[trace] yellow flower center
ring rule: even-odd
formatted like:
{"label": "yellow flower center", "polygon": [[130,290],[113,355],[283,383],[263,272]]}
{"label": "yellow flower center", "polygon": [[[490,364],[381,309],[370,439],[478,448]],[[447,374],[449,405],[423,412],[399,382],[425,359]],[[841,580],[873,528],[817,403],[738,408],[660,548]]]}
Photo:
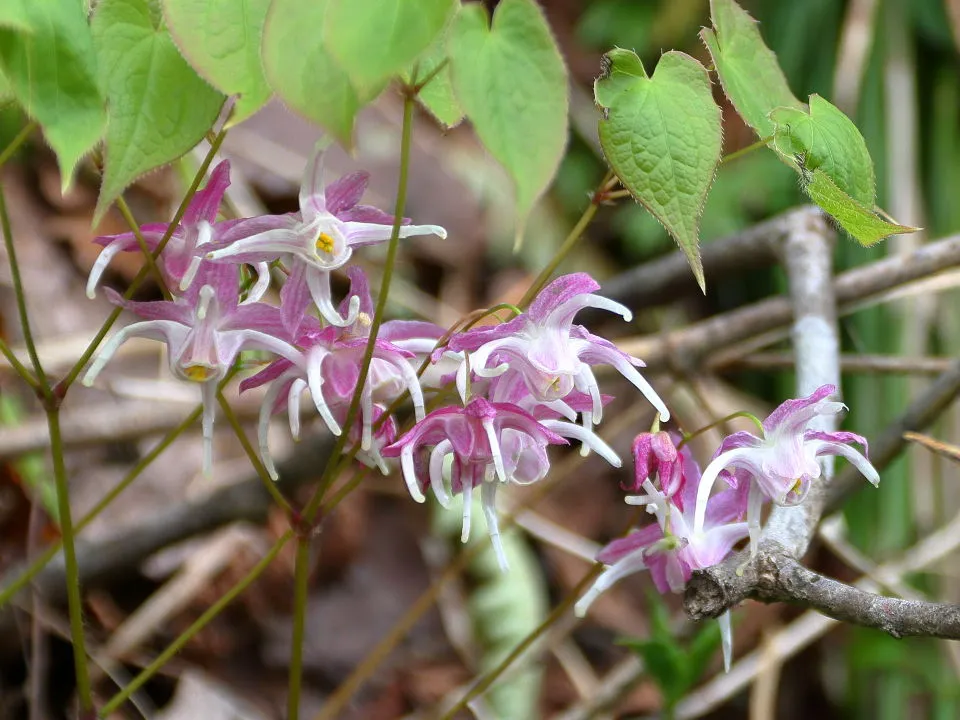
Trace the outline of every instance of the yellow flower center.
{"label": "yellow flower center", "polygon": [[372,319],[367,313],[359,312],[357,319],[357,324],[364,327],[370,327],[372,324]]}
{"label": "yellow flower center", "polygon": [[802,482],[801,478],[797,478],[789,489],[787,493],[788,494],[793,492],[798,493],[800,492],[802,486]]}
{"label": "yellow flower center", "polygon": [[329,234],[321,232],[318,237],[315,244],[316,250],[319,252],[323,252],[328,254],[332,254],[334,250],[334,239]]}
{"label": "yellow flower center", "polygon": [[183,373],[190,381],[199,382],[204,382],[208,380],[212,377],[213,373],[212,369],[203,365],[192,365],[183,369]]}

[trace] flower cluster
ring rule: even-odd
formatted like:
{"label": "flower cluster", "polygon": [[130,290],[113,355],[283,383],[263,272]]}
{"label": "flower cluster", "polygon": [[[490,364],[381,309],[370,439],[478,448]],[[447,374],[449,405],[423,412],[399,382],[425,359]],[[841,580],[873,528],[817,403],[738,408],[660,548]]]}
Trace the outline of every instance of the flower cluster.
{"label": "flower cluster", "polygon": [[[110,300],[144,319],[121,330],[103,347],[83,379],[90,386],[114,353],[129,338],[139,336],[166,342],[173,375],[200,385],[203,406],[204,470],[211,471],[213,426],[218,387],[244,350],[266,351],[279,358],[244,386],[248,387],[272,380],[260,432],[265,464],[274,468],[266,451],[265,425],[272,411],[281,409],[278,394],[289,405],[292,431],[298,432],[297,399],[304,388],[309,387],[316,407],[332,431],[339,434],[354,387],[359,384],[362,358],[372,312],[367,283],[358,267],[347,268],[353,287],[338,311],[331,298],[330,273],[348,263],[355,248],[390,239],[394,217],[378,209],[358,203],[369,181],[366,173],[354,173],[323,187],[323,152],[318,152],[307,165],[300,191],[300,211],[285,215],[216,221],[229,182],[230,163],[223,161],[214,169],[206,186],[195,195],[177,226],[147,224],[139,229],[148,249],[159,252],[157,264],[173,299],[153,302],[129,302],[108,290]],[[403,391],[409,390],[422,417],[423,405],[417,377],[409,362],[416,352],[429,352],[443,330],[428,323],[386,323],[364,386],[359,427],[349,429],[363,440],[363,459],[382,466],[377,448],[396,438],[396,424],[386,420],[379,424],[374,441],[373,424]],[[140,250],[137,236],[132,232],[96,239],[104,247],[88,278],[87,293],[93,298],[102,275],[115,254]],[[281,289],[279,307],[262,302],[270,284],[270,266],[275,264],[289,274]],[[416,226],[403,219],[399,237],[431,234],[446,237],[445,229],[435,225]],[[320,318],[307,312],[313,304]]]}
{"label": "flower cluster", "polygon": [[[292,436],[300,436],[300,397],[306,390],[326,429],[358,446],[358,459],[389,474],[394,457],[413,499],[424,503],[428,489],[444,508],[459,494],[463,502],[463,541],[469,537],[473,491],[478,488],[487,530],[502,568],[507,568],[498,530],[497,491],[502,485],[535,483],[549,474],[549,447],[575,441],[619,468],[620,458],[594,431],[610,397],[601,393],[593,368],[607,364],[638,389],[666,423],[671,416],[665,404],[637,369],[644,364],[573,321],[579,311],[590,306],[632,320],[629,309],[596,293],[600,286],[585,272],[560,276],[540,291],[527,310],[500,324],[466,329],[449,335],[431,322],[395,321],[381,323],[371,346],[374,309],[367,278],[358,266],[347,266],[355,248],[388,240],[395,218],[378,209],[358,204],[369,178],[359,172],[323,187],[321,152],[306,167],[297,213],[218,221],[219,207],[229,183],[229,163],[221,162],[176,225],[145,225],[139,231],[173,297],[169,301],[131,302],[108,290],[110,300],[143,318],[115,334],[96,357],[83,380],[89,386],[117,350],[129,337],[140,336],[166,342],[171,371],[177,378],[200,385],[203,404],[204,469],[211,469],[214,414],[219,392],[243,350],[257,350],[273,356],[263,369],[240,383],[240,391],[267,385],[259,420],[259,448],[265,466],[275,480],[278,475],[267,444],[271,415],[286,410]],[[607,545],[597,557],[607,568],[575,607],[581,616],[600,593],[628,574],[647,568],[660,592],[681,592],[693,571],[719,563],[747,536],[755,552],[764,501],[785,505],[800,503],[821,473],[818,457],[838,454],[848,459],[875,485],[880,479],[867,458],[864,438],[849,432],[823,432],[810,426],[817,418],[841,413],[845,406],[829,399],[836,389],[826,384],[805,398],[783,402],[761,425],[760,436],[740,431],[724,439],[703,472],[677,434],[658,431],[639,435],[633,445],[634,480],[623,484],[627,503],[644,507],[657,521]],[[434,365],[450,367],[439,383],[456,385],[460,402],[427,411],[426,393],[431,390],[414,369],[428,358]],[[108,264],[117,253],[141,250],[134,232],[96,239],[104,248],[89,276],[87,291],[92,297]],[[403,434],[390,408],[403,396],[411,398],[416,424]],[[331,295],[330,272],[342,268],[351,281],[348,295],[336,306]],[[444,228],[400,220],[399,237],[431,234],[446,237]],[[276,306],[266,302],[272,272],[287,274]],[[726,662],[730,654],[729,615],[721,617]],[[359,411],[349,427],[345,427],[356,395]],[[363,368],[368,347],[372,353],[365,374]],[[714,495],[717,478],[727,486]]]}
{"label": "flower cluster", "polygon": [[445,347],[433,351],[434,362],[450,356],[456,364],[455,383],[465,406],[441,408],[422,419],[410,432],[382,451],[385,457],[399,457],[409,491],[416,501],[424,502],[426,487],[431,488],[439,503],[447,507],[451,494],[464,496],[463,540],[469,536],[470,493],[479,486],[487,527],[501,566],[506,569],[506,560],[500,543],[495,498],[498,487],[508,483],[527,484],[545,478],[550,466],[546,447],[573,439],[619,468],[620,459],[591,428],[602,419],[604,399],[591,367],[601,364],[611,365],[644,394],[666,422],[670,415],[664,403],[636,369],[642,362],[623,353],[611,343],[572,323],[576,312],[589,306],[612,311],[629,320],[632,314],[626,307],[595,294],[600,286],[584,272],[559,277],[540,292],[527,311],[500,325],[466,330],[450,337]]}
{"label": "flower cluster", "polygon": [[[801,503],[821,470],[817,458],[824,455],[841,455],[854,464],[873,485],[879,482],[878,474],[866,457],[867,445],[861,436],[848,432],[823,432],[808,427],[818,417],[834,415],[845,409],[843,404],[828,399],[837,389],[826,384],[807,397],[783,402],[762,424],[762,438],[747,432],[737,432],[725,438],[702,474],[688,447],[676,435],[665,432],[643,433],[634,441],[635,472],[633,482],[625,485],[627,504],[643,506],[657,521],[610,543],[599,552],[597,560],[608,566],[574,608],[581,617],[596,598],[624,576],[648,569],[659,592],[682,592],[693,571],[718,564],[726,558],[738,542],[749,536],[751,551],[756,552],[763,503],[768,500],[781,506]],[[729,613],[720,616],[725,666],[729,668],[732,645]],[[714,482],[721,477],[728,487],[712,495]],[[863,455],[849,445],[856,442],[864,447]]]}

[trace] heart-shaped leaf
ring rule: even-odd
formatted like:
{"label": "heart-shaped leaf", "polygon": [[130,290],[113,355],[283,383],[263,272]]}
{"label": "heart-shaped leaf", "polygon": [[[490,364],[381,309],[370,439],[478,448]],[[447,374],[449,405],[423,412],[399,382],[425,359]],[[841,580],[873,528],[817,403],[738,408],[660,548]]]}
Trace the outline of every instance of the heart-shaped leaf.
{"label": "heart-shaped leaf", "polygon": [[328,7],[323,28],[323,42],[356,87],[366,91],[379,88],[406,69],[438,36],[446,24],[456,5],[454,0],[334,0],[328,0]]}
{"label": "heart-shaped leaf", "polygon": [[838,187],[862,205],[872,207],[875,201],[875,180],[873,164],[864,139],[852,121],[840,110],[818,95],[810,95],[809,112],[800,109],[783,107],[774,109],[769,116],[775,126],[773,145],[777,151],[795,162],[798,155],[807,170],[822,169]]}
{"label": "heart-shaped leaf", "polygon": [[24,2],[21,6],[29,23],[29,34],[0,26],[0,69],[8,82],[10,91],[28,114],[39,122],[49,143],[58,156],[64,190],[69,187],[76,164],[101,138],[106,122],[104,103],[97,81],[97,64],[90,29],[80,3],[75,0],[46,0],[42,2]]}
{"label": "heart-shaped leaf", "polygon": [[448,44],[455,95],[485,147],[506,169],[516,184],[518,224],[517,241],[519,245],[526,219],[533,205],[554,177],[565,148],[567,133],[568,90],[566,69],[548,25],[538,5],[532,0],[501,0],[494,13],[492,27],[485,9],[479,4],[466,5],[460,11],[452,27]]}
{"label": "heart-shaped leaf", "polygon": [[[435,41],[415,62],[413,67],[402,75],[404,82],[410,83],[414,81],[421,82],[428,80],[418,93],[417,100],[442,124],[449,129],[457,125],[464,119],[464,112],[454,93],[447,49],[447,33],[443,32]],[[412,77],[415,69],[417,77]]]}
{"label": "heart-shaped leaf", "polygon": [[104,176],[94,220],[99,218],[122,191],[139,176],[179,157],[196,145],[210,129],[217,116],[225,98],[201,79],[180,54],[154,5],[148,0],[100,0],[92,22],[102,80],[107,93],[109,118],[106,141]]}
{"label": "heart-shaped leaf", "polygon": [[631,51],[616,48],[605,56],[605,73],[595,84],[595,100],[606,112],[599,124],[600,142],[608,162],[631,194],[661,222],[683,250],[701,288],[705,286],[700,258],[698,233],[700,216],[721,155],[722,137],[720,109],[713,100],[708,74],[703,66],[690,56],[676,51],[668,52],[662,56],[652,76],[648,77],[638,56]]}
{"label": "heart-shaped leaf", "polygon": [[270,89],[264,76],[260,56],[260,46],[269,0],[165,0],[163,6],[166,23],[178,47],[201,76],[226,95],[239,95],[229,125],[237,124],[256,112],[270,97]]}
{"label": "heart-shaped leaf", "polygon": [[765,44],[757,27],[757,22],[733,0],[711,0],[711,17],[714,28],[701,30],[701,37],[709,50],[725,93],[746,123],[762,138],[770,137],[774,131],[774,125],[769,116],[770,111],[780,106],[802,109],[803,105],[792,93],[774,54]]}
{"label": "heart-shaped leaf", "polygon": [[355,118],[361,107],[378,95],[382,86],[362,92],[355,88],[347,74],[331,54],[323,39],[326,13],[330,0],[273,0],[268,11],[261,48],[263,64],[269,84],[279,97],[293,109],[330,132],[345,147],[352,147],[352,137]]}
{"label": "heart-shaped leaf", "polygon": [[915,232],[918,228],[889,223],[881,218],[869,208],[859,203],[837,186],[826,172],[821,169],[809,171],[801,169],[803,189],[814,202],[832,216],[837,222],[851,237],[864,246],[870,246],[891,235]]}

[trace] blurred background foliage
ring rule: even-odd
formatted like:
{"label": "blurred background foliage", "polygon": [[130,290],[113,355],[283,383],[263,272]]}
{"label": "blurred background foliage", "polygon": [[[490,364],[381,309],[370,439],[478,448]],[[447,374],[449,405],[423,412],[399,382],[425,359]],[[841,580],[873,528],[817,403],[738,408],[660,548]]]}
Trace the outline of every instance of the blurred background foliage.
{"label": "blurred background foliage", "polygon": [[[837,243],[836,262],[839,271],[960,231],[960,62],[948,0],[743,0],[743,5],[761,24],[761,33],[777,57],[798,99],[818,92],[848,113],[862,131],[876,165],[878,201],[899,222],[923,227],[926,231],[865,249],[845,239]],[[847,630],[843,663],[829,662],[826,669],[844,680],[825,683],[852,718],[960,717],[960,683],[940,644],[925,640],[899,641],[873,631]],[[876,562],[898,552],[960,509],[958,475],[947,466],[910,454],[885,471],[880,492],[863,491],[849,502],[845,510],[851,538]],[[651,72],[663,50],[680,49],[710,63],[697,34],[708,22],[708,0],[596,0],[585,4],[576,27],[575,42],[599,53],[616,46],[634,49]],[[855,312],[842,320],[843,351],[872,354],[954,355],[960,347],[960,314],[956,313],[957,290]],[[757,151],[720,168],[703,216],[701,237],[704,244],[803,202],[794,174],[769,152]],[[851,409],[848,425],[872,437],[898,414],[923,382],[901,377],[846,373],[843,394]],[[673,249],[673,243],[661,226],[637,204],[623,204],[606,215],[610,250],[626,268]],[[602,175],[602,162],[586,140],[575,136],[554,191],[573,216],[582,204],[582,194]],[[780,268],[755,272],[734,287],[710,282],[703,310],[709,314],[785,289]],[[775,400],[793,394],[793,374],[748,372],[734,378],[740,386]],[[755,139],[728,105],[724,107],[725,154],[746,147]],[[960,592],[960,578],[929,575],[914,579],[921,588],[955,600]],[[947,417],[932,434],[951,442],[960,440],[958,416]],[[576,78],[588,88],[589,77]]]}

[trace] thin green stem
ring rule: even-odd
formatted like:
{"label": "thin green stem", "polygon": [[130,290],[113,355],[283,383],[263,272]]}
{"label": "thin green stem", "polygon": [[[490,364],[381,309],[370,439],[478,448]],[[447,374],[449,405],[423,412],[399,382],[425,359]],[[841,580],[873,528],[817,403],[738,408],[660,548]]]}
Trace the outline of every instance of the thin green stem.
{"label": "thin green stem", "polygon": [[255,581],[293,537],[293,531],[289,530],[277,540],[264,557],[242,578],[212,605],[129,683],[106,703],[99,711],[98,717],[105,718],[118,709],[131,695],[137,691],[228,605]]}
{"label": "thin green stem", "polygon": [[[199,404],[190,415],[179,425],[171,431],[134,466],[123,480],[102,498],[98,502],[74,527],[74,536],[78,534],[86,527],[124,491],[128,488],[137,477],[172,444],[174,440],[199,418],[202,408]],[[0,591],[0,609],[4,606],[38,574],[56,556],[63,544],[58,541],[53,543],[20,575]]]}
{"label": "thin green stem", "polygon": [[354,393],[343,425],[344,431],[338,438],[334,449],[316,490],[304,509],[303,516],[308,523],[312,521],[322,501],[323,495],[334,478],[333,468],[337,465],[333,460],[342,454],[349,431],[357,417],[360,399],[372,359],[378,333],[383,320],[399,245],[399,237],[406,200],[409,172],[414,104],[414,95],[409,92],[405,95],[404,103],[400,158],[400,167],[397,194],[394,212],[394,222],[388,248],[380,290],[360,370],[359,377],[364,380],[359,383]]}
{"label": "thin green stem", "polygon": [[603,197],[603,193],[613,177],[613,173],[608,171],[592,198],[590,203],[581,216],[549,263],[544,267],[518,304],[520,308],[525,308],[548,282],[553,274],[573,249],[596,214]]}
{"label": "thin green stem", "polygon": [[773,139],[773,135],[768,137],[763,138],[745,147],[731,153],[721,158],[720,165],[724,165],[767,145]]}
{"label": "thin green stem", "polygon": [[[368,375],[378,333],[384,316],[399,244],[400,230],[405,207],[409,173],[415,93],[410,87],[405,92],[401,140],[399,176],[393,223],[381,285],[359,374],[360,381],[354,391],[343,427],[344,431],[338,438],[317,487],[302,513],[303,524],[309,526],[313,521],[323,501],[324,494],[334,480],[350,429],[356,420],[361,396]],[[301,661],[304,617],[306,610],[306,593],[305,589],[309,543],[307,539],[301,539],[295,567],[295,584],[298,590],[295,596],[293,638],[289,676],[288,720],[295,720],[299,715],[299,701],[301,678]],[[300,588],[304,589],[301,597]]]}
{"label": "thin green stem", "polygon": [[0,227],[2,231],[9,264],[19,318],[26,348],[33,367],[37,382],[42,390],[46,385],[46,377],[43,371],[37,351],[27,312],[25,295],[13,240],[10,221],[2,182],[0,182]]}
{"label": "thin green stem", "polygon": [[35,121],[30,121],[14,138],[0,154],[0,166],[4,165],[20,147],[30,135],[38,126]]}
{"label": "thin green stem", "polygon": [[7,360],[16,374],[22,379],[38,394],[42,393],[41,387],[33,374],[16,356],[4,340],[0,337],[0,352]]}
{"label": "thin green stem", "polygon": [[[156,249],[152,254],[154,259],[158,258],[182,220],[187,208],[195,195],[213,159],[225,138],[226,130],[224,129],[217,134],[210,147],[178,209]],[[59,384],[59,393],[64,395],[77,378],[121,314],[121,308],[115,308],[64,379]],[[130,299],[150,271],[148,267],[143,267],[135,276],[124,296],[125,299]]]}
{"label": "thin green stem", "polygon": [[418,80],[414,75],[413,79],[415,83],[412,88],[412,94],[417,95],[434,79],[446,68],[449,63],[449,58],[446,58],[429,72],[423,80]]}
{"label": "thin green stem", "polygon": [[[306,613],[294,611],[291,654],[289,668],[289,683],[287,720],[298,720],[301,691],[303,647],[305,639],[305,623]],[[308,585],[310,565],[310,537],[301,535],[298,540],[295,562],[294,587],[294,608],[305,608],[308,597]]]}
{"label": "thin green stem", "polygon": [[75,548],[68,484],[65,465],[58,407],[53,406],[47,409],[47,416],[58,504],[58,510],[63,546],[68,607],[77,688],[81,709],[88,711],[93,709],[93,702],[84,637],[80,580]]}
{"label": "thin green stem", "polygon": [[265,488],[276,504],[284,510],[288,515],[292,512],[292,508],[272,479],[257,453],[254,449],[242,428],[236,415],[224,396],[221,389],[217,394],[217,399],[223,412],[256,472],[263,483]]}
{"label": "thin green stem", "polygon": [[603,569],[602,564],[597,563],[550,613],[544,621],[511,650],[509,654],[496,666],[484,674],[453,707],[443,714],[441,720],[450,720],[467,707],[469,701],[481,694],[491,687],[498,678],[545,632],[571,607],[589,584],[593,582]]}
{"label": "thin green stem", "polygon": [[134,234],[145,260],[149,272],[153,273],[160,289],[165,299],[170,299],[171,295],[161,272],[155,258],[147,245],[145,238],[130,209],[122,195],[117,198],[116,203],[118,209],[128,224]]}
{"label": "thin green stem", "polygon": [[680,448],[687,443],[706,432],[718,426],[737,418],[745,418],[751,420],[758,428],[762,436],[764,432],[763,422],[753,414],[746,411],[740,411],[728,415],[702,427],[690,434],[684,435],[677,448]]}

